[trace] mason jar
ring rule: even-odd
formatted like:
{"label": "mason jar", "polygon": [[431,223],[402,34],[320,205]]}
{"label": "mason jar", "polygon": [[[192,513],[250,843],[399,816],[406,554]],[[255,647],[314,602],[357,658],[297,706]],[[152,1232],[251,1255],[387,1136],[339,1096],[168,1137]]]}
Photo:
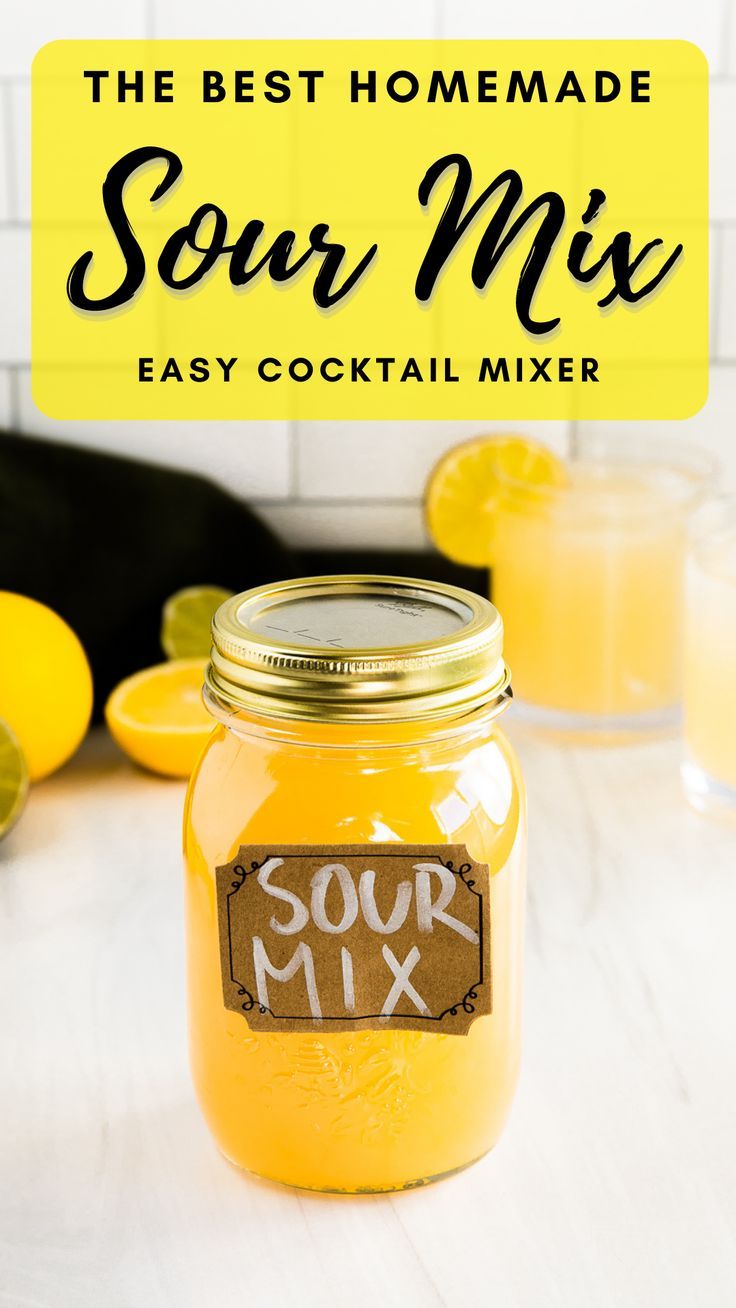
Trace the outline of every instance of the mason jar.
{"label": "mason jar", "polygon": [[497,720],[511,697],[499,614],[487,600],[458,588],[402,578],[337,576],[290,581],[245,592],[224,603],[216,614],[204,697],[217,725],[190,782],[185,812],[189,1014],[193,1078],[201,1110],[220,1149],[234,1164],[272,1180],[323,1191],[368,1192],[414,1187],[470,1164],[494,1146],[510,1108],[519,1068],[525,851],[525,801],[518,761]]}

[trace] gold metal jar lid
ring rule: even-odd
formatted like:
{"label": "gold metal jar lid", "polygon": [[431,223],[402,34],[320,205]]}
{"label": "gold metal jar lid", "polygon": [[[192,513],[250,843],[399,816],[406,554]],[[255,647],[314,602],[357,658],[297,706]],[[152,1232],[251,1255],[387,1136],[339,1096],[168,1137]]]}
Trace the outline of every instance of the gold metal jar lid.
{"label": "gold metal jar lid", "polygon": [[305,578],[266,585],[232,597],[217,610],[212,625],[213,645],[205,682],[216,703],[229,709],[280,718],[350,722],[437,719],[469,712],[482,706],[502,708],[510,696],[509,675],[502,656],[503,626],[497,610],[486,600],[463,589],[422,580],[393,577],[347,575]]}

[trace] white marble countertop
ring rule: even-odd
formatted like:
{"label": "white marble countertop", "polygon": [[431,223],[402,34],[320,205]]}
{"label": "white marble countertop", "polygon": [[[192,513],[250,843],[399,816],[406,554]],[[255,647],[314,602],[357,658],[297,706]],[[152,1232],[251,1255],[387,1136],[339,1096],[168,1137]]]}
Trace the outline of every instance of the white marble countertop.
{"label": "white marble countertop", "polygon": [[478,1166],[432,1187],[391,1197],[344,1199],[295,1193],[243,1176],[220,1159],[197,1112],[188,1076],[184,1004],[180,850],[182,787],[135,772],[99,734],[64,772],[34,790],[24,819],[0,849],[0,1303],[6,1308],[286,1308],[489,1304],[497,1308],[721,1308],[734,1303],[736,1282],[736,832],[690,814],[680,796],[675,742],[615,750],[564,749],[516,729],[530,791],[530,854],[524,1073],[515,1109],[498,1149]]}

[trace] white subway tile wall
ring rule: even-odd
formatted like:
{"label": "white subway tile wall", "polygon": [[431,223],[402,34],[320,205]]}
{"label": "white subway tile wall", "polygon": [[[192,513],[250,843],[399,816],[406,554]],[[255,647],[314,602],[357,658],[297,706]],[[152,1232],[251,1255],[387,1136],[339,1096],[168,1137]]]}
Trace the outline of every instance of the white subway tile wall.
{"label": "white subway tile wall", "polygon": [[721,244],[719,261],[720,281],[716,300],[718,312],[716,329],[720,358],[736,366],[736,226],[725,227],[720,234]]}
{"label": "white subway tile wall", "polygon": [[4,364],[26,364],[30,357],[30,228],[27,224],[21,225],[9,223],[0,226],[0,361]]}
{"label": "white subway tile wall", "polygon": [[711,86],[710,109],[710,192],[711,220],[715,222],[733,222],[736,214],[736,78],[714,80]]}
{"label": "white subway tile wall", "polygon": [[[428,471],[445,448],[480,431],[497,429],[493,422],[291,423],[94,423],[53,421],[34,408],[30,385],[30,64],[40,43],[59,38],[106,37],[257,38],[285,36],[324,39],[345,37],[574,38],[661,37],[694,41],[707,53],[711,73],[712,362],[710,397],[702,413],[682,423],[646,423],[642,428],[692,441],[718,455],[728,487],[736,486],[736,0],[601,0],[597,5],[585,0],[522,0],[511,7],[479,0],[374,0],[365,7],[327,0],[308,5],[301,0],[270,0],[268,6],[237,0],[210,0],[203,9],[190,0],[128,0],[125,6],[103,6],[96,0],[38,0],[17,8],[3,25],[0,63],[0,425],[202,472],[261,506],[277,531],[294,543],[341,547],[421,548],[425,542],[420,499]],[[569,423],[503,423],[503,429],[527,430],[562,451],[574,433]],[[631,431],[631,424],[580,424],[584,430]]]}
{"label": "white subway tile wall", "polygon": [[[11,155],[13,137],[12,126],[0,135],[0,222],[7,223],[14,216],[11,209],[11,197],[13,165]],[[9,104],[12,93],[12,87],[6,84],[0,87],[0,100],[6,116],[9,114]]]}
{"label": "white subway tile wall", "polygon": [[[362,500],[381,501],[401,499],[420,500],[430,471],[448,445],[469,439],[484,429],[484,424],[475,422],[397,422],[313,422],[300,424],[297,436],[297,482],[300,493],[305,499],[345,501],[357,496]],[[569,431],[566,422],[529,422],[524,424],[504,423],[504,430],[529,433],[565,453]]]}
{"label": "white subway tile wall", "polygon": [[586,0],[523,0],[516,4],[493,3],[488,0],[440,0],[440,31],[442,36],[462,38],[478,37],[504,39],[527,37],[568,40],[605,38],[609,39],[652,38],[689,40],[700,46],[706,55],[713,73],[721,72],[725,64],[726,10],[729,0],[703,0],[698,4],[687,0],[600,0],[596,4]]}
{"label": "white subway tile wall", "polygon": [[12,379],[10,371],[3,368],[0,372],[0,428],[9,426],[11,421],[12,409],[11,393]]}
{"label": "white subway tile wall", "polygon": [[153,0],[153,36],[158,37],[226,39],[235,37],[255,39],[278,38],[304,39],[397,38],[431,37],[436,34],[437,8],[433,0],[372,0],[367,4],[346,4],[344,0],[319,0],[312,5],[300,0],[271,0],[266,4],[236,0],[219,0],[200,6],[192,0]]}
{"label": "white subway tile wall", "polygon": [[31,97],[30,80],[24,80],[7,83],[5,107],[8,118],[4,135],[8,140],[9,174],[12,168],[12,183],[9,188],[9,209],[11,219],[29,224],[31,215]]}
{"label": "white subway tile wall", "polygon": [[299,547],[316,547],[339,550],[370,548],[381,550],[409,550],[425,548],[427,544],[420,502],[395,503],[385,499],[367,504],[356,500],[322,503],[295,500],[291,503],[268,506],[265,515],[276,532],[284,539]]}
{"label": "white subway tile wall", "polygon": [[289,496],[291,488],[291,428],[289,422],[195,422],[173,423],[152,420],[127,423],[112,421],[93,422],[51,419],[36,408],[32,397],[30,368],[15,369],[15,390],[19,429],[52,439],[162,463],[171,463],[221,482],[243,497],[258,500],[282,500]]}
{"label": "white subway tile wall", "polygon": [[134,38],[150,35],[149,0],[126,0],[125,4],[103,4],[98,0],[42,0],[32,0],[32,3],[18,4],[4,9],[0,47],[0,76],[7,78],[29,77],[31,61],[41,45],[59,39],[85,39]]}
{"label": "white subway tile wall", "polygon": [[[677,439],[700,448],[712,454],[721,468],[724,483],[732,492],[736,490],[736,368],[734,364],[715,362],[711,364],[709,396],[704,408],[692,418],[676,423],[664,421],[638,424],[639,429],[657,437]],[[631,431],[632,424],[623,422],[586,422],[578,424],[578,432],[585,434],[595,432],[615,435]]]}

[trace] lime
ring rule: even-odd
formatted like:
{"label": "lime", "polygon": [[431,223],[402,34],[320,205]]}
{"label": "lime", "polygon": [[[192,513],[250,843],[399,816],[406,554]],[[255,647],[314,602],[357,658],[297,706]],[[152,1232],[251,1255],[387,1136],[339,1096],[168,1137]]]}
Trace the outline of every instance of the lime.
{"label": "lime", "polygon": [[452,448],[444,454],[430,475],[425,496],[425,517],[430,537],[441,551],[456,562],[477,567],[492,567],[496,514],[506,484],[513,483],[517,488],[563,485],[567,477],[564,463],[544,445],[523,436],[512,434],[477,437]]}
{"label": "lime", "polygon": [[0,719],[0,838],[6,835],[14,825],[24,808],[28,790],[28,772],[24,757],[17,739],[8,725]]}
{"label": "lime", "polygon": [[220,587],[200,585],[183,589],[177,592],[166,601],[162,612],[161,643],[167,658],[206,658],[209,654],[211,643],[211,622],[216,609],[233,593]]}

